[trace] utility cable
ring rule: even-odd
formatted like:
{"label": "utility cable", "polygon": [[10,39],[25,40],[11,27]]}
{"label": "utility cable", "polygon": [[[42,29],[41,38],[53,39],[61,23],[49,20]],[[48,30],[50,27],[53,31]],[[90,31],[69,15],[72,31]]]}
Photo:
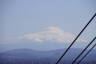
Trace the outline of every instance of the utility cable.
{"label": "utility cable", "polygon": [[61,56],[57,61],[55,64],[58,64],[68,51],[75,42],[83,32],[92,21],[94,19],[96,15],[96,12],[93,16],[84,27],[77,36],[69,46]]}
{"label": "utility cable", "polygon": [[77,61],[80,56],[86,51],[91,44],[95,41],[96,37],[94,38],[93,39],[85,48],[75,59],[72,63],[73,64]]}
{"label": "utility cable", "polygon": [[96,47],[96,45],[95,43],[91,49],[89,49],[89,50],[79,61],[77,64],[80,64],[83,59]]}

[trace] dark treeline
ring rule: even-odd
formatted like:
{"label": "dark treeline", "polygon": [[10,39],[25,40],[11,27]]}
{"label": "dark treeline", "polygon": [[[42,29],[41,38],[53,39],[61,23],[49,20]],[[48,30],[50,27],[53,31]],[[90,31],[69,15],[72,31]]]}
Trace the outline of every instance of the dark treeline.
{"label": "dark treeline", "polygon": [[[55,64],[55,62],[51,61],[46,61],[48,60],[44,61],[37,60],[39,61],[35,60],[34,61],[32,60],[29,61],[28,59],[28,61],[24,60],[18,60],[20,61],[16,60],[14,61],[10,61],[6,60],[8,61],[0,61],[0,64]],[[84,61],[79,64],[96,64],[96,61]],[[58,64],[71,64],[71,61],[63,61]]]}

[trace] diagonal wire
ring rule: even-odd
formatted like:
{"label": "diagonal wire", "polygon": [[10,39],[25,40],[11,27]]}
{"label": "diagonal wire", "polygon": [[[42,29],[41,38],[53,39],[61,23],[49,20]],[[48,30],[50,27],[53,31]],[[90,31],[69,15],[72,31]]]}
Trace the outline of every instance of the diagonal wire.
{"label": "diagonal wire", "polygon": [[80,64],[83,59],[93,50],[96,45],[95,43],[92,47],[93,48],[90,48],[88,52],[81,58],[77,64]]}
{"label": "diagonal wire", "polygon": [[92,21],[95,17],[96,16],[96,12],[93,16],[84,27],[77,36],[69,46],[66,50],[57,61],[55,64],[58,64],[68,51],[75,42],[83,32]]}
{"label": "diagonal wire", "polygon": [[86,51],[91,44],[95,41],[96,37],[94,38],[93,39],[85,48],[75,59],[72,63],[73,64],[77,61],[80,56]]}
{"label": "diagonal wire", "polygon": [[80,64],[81,61],[93,50],[96,45],[95,43],[92,47],[93,48],[90,48],[88,52],[81,58],[77,64]]}

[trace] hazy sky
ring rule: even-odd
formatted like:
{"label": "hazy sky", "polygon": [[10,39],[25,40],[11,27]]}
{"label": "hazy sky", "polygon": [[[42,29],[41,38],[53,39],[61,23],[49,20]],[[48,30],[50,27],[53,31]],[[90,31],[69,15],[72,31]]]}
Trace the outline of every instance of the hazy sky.
{"label": "hazy sky", "polygon": [[[55,30],[57,27],[58,31],[59,29],[65,32],[67,32],[71,33],[75,35],[77,35],[83,27],[88,21],[96,11],[96,1],[94,0],[0,0],[0,36],[1,40],[2,38],[4,39],[9,38],[16,37],[28,34],[36,33],[46,31],[45,29],[49,27],[54,27]],[[88,30],[92,32],[94,32],[94,28],[95,30],[94,26],[91,30],[90,27]],[[96,26],[96,21],[95,24]]]}

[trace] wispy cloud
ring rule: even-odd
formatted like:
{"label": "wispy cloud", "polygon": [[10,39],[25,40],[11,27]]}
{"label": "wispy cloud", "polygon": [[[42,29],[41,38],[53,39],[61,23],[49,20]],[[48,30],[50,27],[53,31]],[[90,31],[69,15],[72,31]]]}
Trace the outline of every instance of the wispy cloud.
{"label": "wispy cloud", "polygon": [[[35,33],[27,34],[24,35],[19,37],[19,39],[23,39],[27,40],[25,39],[29,40],[33,40],[37,42],[43,42],[48,41],[57,42],[61,43],[72,42],[73,40],[76,36],[74,34],[67,32],[66,32],[63,30],[57,27],[52,26],[47,28],[43,31]],[[84,42],[84,40],[80,39],[77,41]]]}

